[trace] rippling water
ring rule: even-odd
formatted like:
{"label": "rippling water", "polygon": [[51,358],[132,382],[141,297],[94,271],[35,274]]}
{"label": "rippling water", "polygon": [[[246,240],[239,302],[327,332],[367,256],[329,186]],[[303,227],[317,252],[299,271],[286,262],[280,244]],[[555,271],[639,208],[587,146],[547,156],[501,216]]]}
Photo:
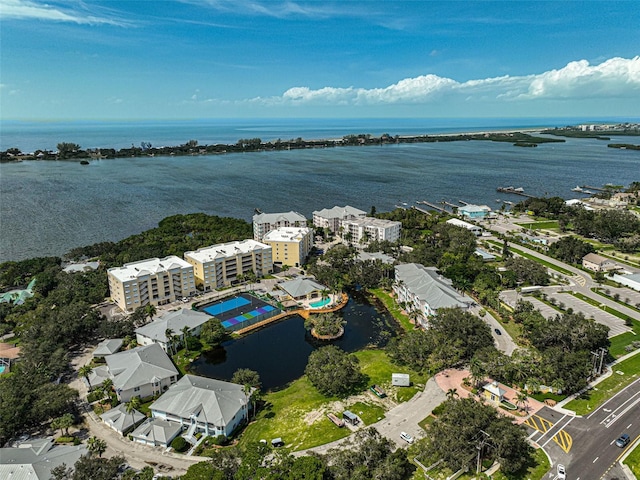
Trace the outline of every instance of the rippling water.
{"label": "rippling water", "polygon": [[[640,152],[607,148],[607,142],[588,139],[568,139],[565,144],[542,144],[536,148],[520,148],[504,143],[478,141],[334,148],[189,157],[163,157],[91,161],[90,165],[82,166],[76,161],[31,161],[0,165],[0,261],[17,260],[36,256],[65,254],[70,248],[107,240],[117,240],[155,226],[164,217],[179,213],[201,212],[250,220],[256,207],[267,212],[296,210],[310,217],[313,210],[348,204],[367,211],[374,205],[379,212],[389,210],[401,202],[412,204],[417,200],[484,203],[495,209],[497,199],[518,201],[523,198],[496,193],[496,187],[513,185],[535,195],[558,195],[567,199],[575,195],[569,190],[577,185],[627,184],[640,178]],[[283,128],[282,138],[295,138],[297,131]],[[639,143],[636,138],[617,138],[616,142]],[[306,138],[322,131],[310,129]],[[397,130],[378,127],[394,135]],[[258,132],[249,136],[268,137]]]}

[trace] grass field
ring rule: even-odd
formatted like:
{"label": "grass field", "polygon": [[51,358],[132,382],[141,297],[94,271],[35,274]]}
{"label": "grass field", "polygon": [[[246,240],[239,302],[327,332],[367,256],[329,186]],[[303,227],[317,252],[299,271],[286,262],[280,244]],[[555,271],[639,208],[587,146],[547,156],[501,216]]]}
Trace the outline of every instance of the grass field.
{"label": "grass field", "polygon": [[640,442],[635,447],[631,454],[627,457],[623,463],[629,467],[636,477],[636,478],[640,478]]}
{"label": "grass field", "polygon": [[415,327],[408,316],[404,314],[399,306],[391,295],[383,289],[378,288],[376,289],[370,289],[369,292],[379,299],[384,304],[386,308],[406,332],[415,329]]}
{"label": "grass field", "polygon": [[529,229],[537,230],[548,229],[559,229],[559,225],[557,220],[548,220],[546,221],[538,221],[530,223],[517,223],[515,224],[524,227],[522,228]]}
{"label": "grass field", "polygon": [[593,388],[572,401],[565,405],[565,408],[575,411],[579,415],[583,415],[587,414],[623,388],[640,378],[640,354],[636,354],[628,359],[613,366],[613,374],[609,377],[598,384]]}

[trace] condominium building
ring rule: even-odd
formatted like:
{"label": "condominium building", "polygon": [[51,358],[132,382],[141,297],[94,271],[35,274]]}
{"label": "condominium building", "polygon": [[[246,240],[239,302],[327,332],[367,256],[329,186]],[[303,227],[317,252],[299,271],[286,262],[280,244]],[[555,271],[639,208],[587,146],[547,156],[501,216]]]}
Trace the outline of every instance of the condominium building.
{"label": "condominium building", "polygon": [[265,234],[275,229],[286,227],[296,227],[298,228],[307,226],[307,219],[301,214],[297,212],[291,211],[290,212],[280,213],[261,213],[253,216],[253,224],[254,240],[258,241],[262,241]]}
{"label": "condominium building", "polygon": [[308,228],[291,228],[281,228],[268,232],[263,238],[263,242],[271,246],[273,263],[298,267],[304,263],[312,247],[312,231]]}
{"label": "condominium building", "polygon": [[366,212],[347,205],[343,207],[337,206],[330,209],[324,209],[313,212],[313,225],[318,228],[325,228],[334,233],[338,231],[342,220],[349,220],[357,218],[362,218],[366,216]]}
{"label": "condominium building", "polygon": [[400,238],[401,222],[374,218],[372,217],[364,217],[345,220],[341,221],[342,238],[354,243],[368,244],[371,241],[382,241],[397,242]]}
{"label": "condominium building", "polygon": [[114,267],[107,270],[111,298],[124,311],[130,312],[141,306],[148,304],[159,305],[169,303],[183,297],[187,297],[195,293],[195,286],[193,266],[176,256],[169,256],[161,259],[157,258],[128,263],[120,267]]}
{"label": "condominium building", "polygon": [[258,277],[263,277],[272,272],[273,263],[271,246],[251,239],[237,241],[205,247],[195,251],[185,252],[184,257],[187,262],[193,266],[196,284],[206,290],[216,289],[231,285],[241,275],[252,272]]}

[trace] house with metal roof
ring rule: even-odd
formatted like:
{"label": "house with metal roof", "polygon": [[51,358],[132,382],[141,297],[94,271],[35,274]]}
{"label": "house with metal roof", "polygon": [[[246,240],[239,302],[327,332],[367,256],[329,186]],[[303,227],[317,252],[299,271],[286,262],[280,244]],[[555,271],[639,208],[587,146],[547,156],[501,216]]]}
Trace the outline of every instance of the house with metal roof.
{"label": "house with metal roof", "polygon": [[182,433],[182,426],[177,423],[168,421],[158,418],[150,418],[137,427],[130,435],[132,440],[139,443],[150,446],[161,446],[167,448],[176,437]]}
{"label": "house with metal roof", "polygon": [[458,213],[464,217],[473,218],[483,218],[491,212],[491,208],[486,205],[476,205],[468,204],[458,208]]}
{"label": "house with metal roof", "polygon": [[131,430],[147,418],[145,415],[135,409],[131,412],[127,412],[127,405],[121,402],[120,404],[100,415],[100,417],[105,424],[122,435]]}
{"label": "house with metal roof", "polygon": [[157,344],[151,344],[124,351],[105,357],[110,376],[113,380],[113,384],[120,401],[125,402],[136,396],[143,398],[161,393],[178,380],[178,371],[161,346]]}
{"label": "house with metal roof", "polygon": [[308,277],[299,277],[294,279],[280,283],[278,287],[282,290],[293,300],[307,300],[320,297],[323,293],[321,292],[329,289],[325,286]]}
{"label": "house with metal roof", "polygon": [[93,358],[103,358],[107,355],[110,355],[118,352],[122,347],[123,343],[123,339],[107,339],[100,342],[92,354]]}
{"label": "house with metal roof", "polygon": [[195,336],[199,336],[203,325],[212,319],[212,317],[202,312],[182,308],[178,310],[168,312],[157,317],[150,323],[136,329],[136,340],[139,345],[146,345],[157,344],[161,346],[164,351],[168,351],[168,347],[170,342],[166,335],[168,330],[172,331],[174,335],[181,336],[186,326],[191,335]]}
{"label": "house with metal roof", "polygon": [[0,448],[0,478],[15,480],[48,480],[52,478],[51,471],[56,467],[63,464],[72,466],[84,455],[89,453],[84,445],[72,446],[55,446],[52,439],[38,439],[23,443],[16,448]]}
{"label": "house with metal roof", "polygon": [[180,381],[170,387],[163,395],[150,405],[150,410],[154,419],[168,420],[188,429],[185,438],[190,439],[198,432],[213,436],[223,435],[228,436],[236,429],[241,422],[248,418],[249,400],[250,392],[245,393],[244,386],[219,380],[191,375],[185,375]]}
{"label": "house with metal roof", "polygon": [[467,309],[474,304],[474,300],[453,288],[451,280],[440,275],[435,267],[426,267],[420,264],[410,263],[395,266],[395,276],[396,280],[393,287],[398,303],[406,303],[408,310],[418,312],[417,323],[424,327],[428,327],[428,318],[436,314],[437,310],[441,308],[452,308],[456,307]]}

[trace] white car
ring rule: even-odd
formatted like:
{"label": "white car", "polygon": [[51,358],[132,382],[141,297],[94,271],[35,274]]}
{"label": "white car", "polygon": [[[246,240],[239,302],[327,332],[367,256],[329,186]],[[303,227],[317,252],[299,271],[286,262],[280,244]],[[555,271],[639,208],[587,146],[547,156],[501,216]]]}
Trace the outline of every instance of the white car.
{"label": "white car", "polygon": [[559,480],[566,480],[566,475],[565,466],[562,464],[557,464],[557,474],[556,479]]}
{"label": "white car", "polygon": [[412,444],[414,440],[412,436],[409,434],[405,432],[401,432],[400,437],[407,442],[407,443]]}

